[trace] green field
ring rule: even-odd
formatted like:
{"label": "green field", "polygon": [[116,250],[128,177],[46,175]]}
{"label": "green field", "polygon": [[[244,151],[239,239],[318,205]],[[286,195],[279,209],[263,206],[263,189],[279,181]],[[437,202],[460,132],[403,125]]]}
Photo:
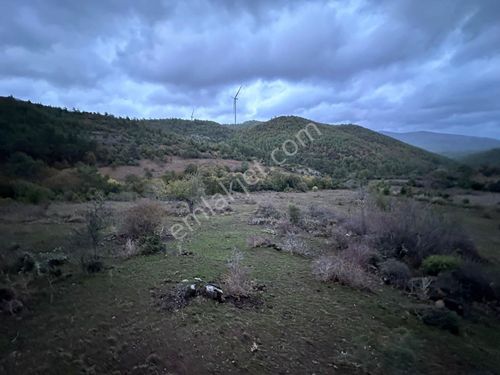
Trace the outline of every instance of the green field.
{"label": "green field", "polygon": [[[21,374],[52,373],[133,373],[183,374],[202,373],[309,373],[438,374],[495,373],[500,366],[498,354],[500,322],[483,315],[474,320],[461,320],[462,329],[459,336],[425,325],[409,311],[421,303],[388,286],[379,284],[372,293],[359,291],[338,284],[317,282],[311,275],[311,259],[267,248],[248,249],[244,241],[249,235],[262,233],[263,227],[247,224],[257,205],[241,198],[232,205],[233,212],[203,221],[182,247],[193,255],[177,255],[173,241],[166,244],[172,250],[160,255],[136,257],[125,261],[108,258],[109,268],[102,273],[87,276],[76,273],[71,277],[53,284],[53,297],[46,293],[38,296],[29,313],[19,318],[2,316],[0,350],[3,373]],[[198,297],[177,312],[160,309],[159,297],[184,279],[199,277],[206,281],[219,282],[226,269],[226,262],[235,247],[244,251],[244,265],[249,267],[252,280],[265,288],[254,297],[259,303],[237,306],[228,302],[223,304]],[[294,201],[298,206],[314,201],[340,211],[348,211],[354,195],[347,191],[326,191],[321,193],[255,194],[253,199],[272,201],[279,207]],[[500,235],[500,231],[477,244],[491,255]],[[52,224],[53,230],[35,226],[29,236],[52,234],[56,240],[61,224]],[[463,211],[463,215],[473,224],[479,214]],[[469,227],[473,232],[483,227],[481,221]],[[181,218],[165,217],[165,222],[172,222]],[[20,237],[27,236],[26,232],[17,231]]]}

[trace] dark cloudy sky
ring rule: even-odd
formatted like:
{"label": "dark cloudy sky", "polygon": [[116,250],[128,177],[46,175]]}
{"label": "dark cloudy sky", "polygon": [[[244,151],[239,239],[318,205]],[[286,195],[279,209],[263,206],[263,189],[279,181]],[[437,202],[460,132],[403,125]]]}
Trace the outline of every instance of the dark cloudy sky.
{"label": "dark cloudy sky", "polygon": [[53,105],[139,117],[189,117],[194,106],[195,117],[225,122],[232,122],[232,94],[243,84],[239,106],[239,120],[264,119],[283,114],[293,114],[328,123],[353,122],[373,129],[398,131],[429,130],[500,137],[500,0],[483,0],[303,1],[216,1],[200,0],[188,1],[90,0],[70,1],[44,0],[20,1],[0,0],[0,95],[9,95]]}

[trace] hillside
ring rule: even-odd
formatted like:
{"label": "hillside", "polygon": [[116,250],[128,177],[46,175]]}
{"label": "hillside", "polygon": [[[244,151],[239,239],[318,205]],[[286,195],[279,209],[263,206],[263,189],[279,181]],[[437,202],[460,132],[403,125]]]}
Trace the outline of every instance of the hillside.
{"label": "hillside", "polygon": [[[286,163],[303,165],[334,176],[338,178],[357,176],[375,177],[386,176],[398,176],[425,173],[443,165],[448,165],[448,161],[438,156],[416,148],[356,125],[333,125],[316,124],[321,134],[317,134],[313,128],[308,129],[313,141],[309,141],[306,135],[300,136],[306,145],[302,147],[296,136],[299,131],[305,128],[310,121],[303,118],[292,116],[284,116],[247,128],[235,133],[230,144],[244,155],[254,154],[269,163],[271,162],[271,153],[275,148],[280,148],[285,140],[293,139],[299,146],[297,154],[286,159]],[[281,159],[285,155],[280,152],[275,154]]]}
{"label": "hillside", "polygon": [[72,163],[83,160],[86,153],[92,152],[96,156],[98,163],[105,165],[111,164],[122,165],[131,164],[143,158],[160,159],[167,155],[178,155],[184,157],[227,157],[219,147],[213,147],[215,143],[230,136],[231,130],[218,124],[207,121],[189,121],[178,119],[150,120],[141,120],[115,117],[111,115],[75,111],[36,104],[9,97],[0,97],[0,160],[4,160],[17,151],[23,152],[36,159],[40,159],[50,164],[57,162]]}
{"label": "hillside", "polygon": [[421,131],[417,132],[398,133],[394,132],[380,132],[383,134],[428,151],[443,155],[449,157],[457,158],[458,159],[467,155],[500,147],[500,140],[491,138],[468,136],[452,134],[430,132],[426,131]]}
{"label": "hillside", "polygon": [[460,160],[463,163],[472,167],[477,167],[486,166],[500,168],[500,148],[496,148],[490,150],[469,155]]}
{"label": "hillside", "polygon": [[[0,159],[5,162],[16,152],[22,152],[35,159],[39,159],[50,165],[60,163],[72,165],[78,161],[94,160],[99,166],[118,165],[133,165],[144,159],[163,161],[167,156],[179,156],[185,158],[224,158],[242,160],[257,159],[272,165],[271,154],[274,149],[282,146],[286,140],[296,140],[297,133],[306,128],[310,120],[292,116],[278,117],[266,122],[254,122],[245,126],[229,127],[213,122],[200,120],[190,121],[179,119],[141,120],[50,107],[5,97],[0,99]],[[302,165],[337,178],[406,176],[430,172],[437,167],[449,164],[447,160],[359,126],[316,124],[322,135],[316,134],[314,129],[309,129],[314,140],[301,147],[295,155],[287,158],[283,166]],[[284,156],[281,150],[276,156]]]}

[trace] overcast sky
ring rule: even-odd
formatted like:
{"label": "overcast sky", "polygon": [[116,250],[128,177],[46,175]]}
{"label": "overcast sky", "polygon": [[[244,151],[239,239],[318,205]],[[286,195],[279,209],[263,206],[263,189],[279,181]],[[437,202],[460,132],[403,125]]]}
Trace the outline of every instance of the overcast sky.
{"label": "overcast sky", "polygon": [[409,131],[428,130],[495,137],[500,138],[500,0],[483,0],[304,1],[178,1],[98,0],[66,1],[46,0],[20,1],[0,0],[0,93],[47,104],[138,117],[189,117],[195,107],[195,117],[223,122],[232,122],[232,95],[243,84],[238,105],[239,120],[266,119],[283,114],[293,114],[328,123],[355,123],[377,130]]}

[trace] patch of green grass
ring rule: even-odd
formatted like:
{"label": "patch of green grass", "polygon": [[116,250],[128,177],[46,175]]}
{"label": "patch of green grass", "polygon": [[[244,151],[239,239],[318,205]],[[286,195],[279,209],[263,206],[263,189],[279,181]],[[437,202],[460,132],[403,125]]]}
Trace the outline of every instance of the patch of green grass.
{"label": "patch of green grass", "polygon": [[[183,244],[184,249],[193,252],[191,256],[163,255],[141,256],[122,262],[102,273],[91,276],[80,276],[55,284],[54,302],[44,295],[33,308],[33,313],[19,322],[7,316],[0,318],[0,365],[11,372],[27,374],[41,372],[75,373],[81,370],[109,373],[116,370],[129,373],[135,366],[145,366],[147,357],[152,353],[158,354],[168,371],[176,373],[348,373],[466,373],[473,370],[495,370],[500,367],[500,361],[495,352],[500,345],[498,322],[485,318],[475,322],[463,321],[462,336],[456,336],[425,325],[409,312],[415,302],[395,289],[380,285],[373,293],[362,292],[333,283],[323,283],[314,279],[310,270],[310,260],[268,248],[248,249],[245,244],[246,237],[261,233],[262,227],[246,225],[248,218],[256,206],[238,206],[232,215],[214,217],[201,223]],[[248,307],[240,309],[229,303],[223,304],[203,299],[195,299],[186,307],[176,312],[160,311],[156,305],[153,291],[167,291],[181,280],[200,277],[208,281],[219,281],[226,270],[226,264],[235,246],[245,254],[243,262],[250,270],[250,277],[267,288],[260,296],[262,304],[259,308]],[[14,362],[12,352],[22,353]]]}

